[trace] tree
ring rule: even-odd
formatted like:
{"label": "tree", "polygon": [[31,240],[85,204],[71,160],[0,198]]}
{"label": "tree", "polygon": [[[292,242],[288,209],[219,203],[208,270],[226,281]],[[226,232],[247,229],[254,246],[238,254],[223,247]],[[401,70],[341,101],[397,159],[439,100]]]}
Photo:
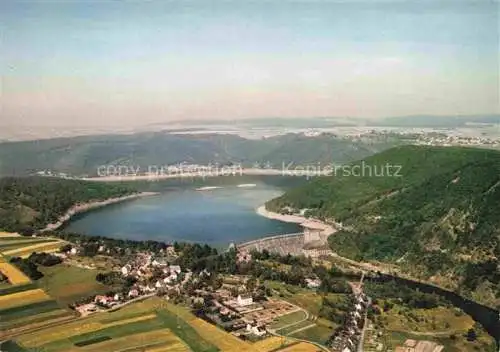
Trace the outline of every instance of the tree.
{"label": "tree", "polygon": [[257,282],[255,277],[251,276],[246,283],[246,288],[248,292],[253,292],[256,286]]}

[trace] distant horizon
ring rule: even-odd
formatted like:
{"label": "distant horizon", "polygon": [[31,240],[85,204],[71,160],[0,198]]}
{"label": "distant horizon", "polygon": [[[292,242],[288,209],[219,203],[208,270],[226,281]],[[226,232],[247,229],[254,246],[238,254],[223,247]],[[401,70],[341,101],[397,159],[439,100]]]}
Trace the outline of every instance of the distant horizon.
{"label": "distant horizon", "polygon": [[[123,126],[118,123],[115,125],[101,125],[101,126],[86,124],[80,124],[72,122],[67,124],[64,123],[55,125],[45,124],[31,124],[31,127],[55,128],[62,127],[87,128],[101,128],[106,129],[120,128],[129,129],[143,128],[151,126],[169,124],[182,125],[205,124],[230,123],[235,124],[254,121],[277,120],[341,120],[347,122],[352,120],[352,123],[356,123],[374,121],[381,121],[391,119],[420,118],[431,117],[440,118],[459,119],[470,118],[474,119],[479,118],[497,118],[500,125],[500,113],[493,113],[460,114],[452,115],[442,114],[444,115],[432,114],[414,114],[391,116],[354,117],[350,116],[271,116],[242,117],[238,119],[230,118],[213,118],[201,119],[196,117],[180,120],[161,120],[145,123],[138,123],[137,125]],[[0,120],[0,126],[16,128],[27,127],[23,124],[19,124],[8,122],[4,120]]]}
{"label": "distant horizon", "polygon": [[277,116],[284,118],[316,116],[339,116],[364,119],[412,115],[471,115],[478,111],[500,112],[498,23],[500,9],[495,1],[476,1],[424,2],[416,0],[385,2],[294,2],[290,1],[214,2],[90,2],[77,0],[69,2],[28,2],[4,1],[0,3],[0,20],[3,25],[0,67],[2,78],[2,126],[82,126],[131,128],[152,123],[192,120],[236,120]]}

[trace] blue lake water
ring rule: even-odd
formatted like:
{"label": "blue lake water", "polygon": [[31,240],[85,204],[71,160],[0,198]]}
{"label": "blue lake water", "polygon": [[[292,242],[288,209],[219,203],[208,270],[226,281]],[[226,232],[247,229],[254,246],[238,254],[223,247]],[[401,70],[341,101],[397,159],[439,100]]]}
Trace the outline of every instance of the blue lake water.
{"label": "blue lake water", "polygon": [[236,186],[229,186],[212,190],[198,191],[194,189],[182,189],[168,192],[155,196],[142,198],[102,208],[82,215],[71,221],[64,231],[93,235],[140,240],[155,240],[168,242],[179,241],[185,241],[205,243],[215,246],[223,246],[232,242],[237,243],[261,237],[280,234],[299,232],[301,228],[296,224],[286,223],[265,218],[255,213],[255,209],[266,201],[280,195],[282,191],[277,188],[259,183],[256,187],[248,188],[240,188]]}

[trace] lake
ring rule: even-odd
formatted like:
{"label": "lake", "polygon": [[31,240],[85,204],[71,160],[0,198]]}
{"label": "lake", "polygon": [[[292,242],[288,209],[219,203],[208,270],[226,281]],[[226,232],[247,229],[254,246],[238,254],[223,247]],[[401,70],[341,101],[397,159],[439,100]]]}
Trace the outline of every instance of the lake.
{"label": "lake", "polygon": [[141,198],[109,206],[77,216],[66,227],[64,231],[118,238],[140,240],[154,240],[167,242],[182,241],[206,243],[213,246],[225,246],[232,242],[237,243],[272,235],[300,232],[302,228],[295,224],[268,219],[255,213],[255,209],[267,201],[282,194],[283,190],[274,186],[259,183],[254,187],[241,187],[230,185],[208,190],[197,190],[193,187],[189,188],[173,190],[154,196]]}

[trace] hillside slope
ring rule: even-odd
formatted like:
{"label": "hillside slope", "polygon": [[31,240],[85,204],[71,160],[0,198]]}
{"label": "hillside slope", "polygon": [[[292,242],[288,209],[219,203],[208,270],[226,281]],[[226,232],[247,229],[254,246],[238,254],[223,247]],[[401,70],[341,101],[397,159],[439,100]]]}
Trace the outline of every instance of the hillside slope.
{"label": "hillside slope", "polygon": [[75,175],[95,175],[97,168],[102,165],[129,166],[144,172],[151,166],[160,166],[183,163],[202,164],[215,164],[242,163],[247,166],[252,166],[256,163],[263,165],[269,164],[274,167],[279,167],[292,161],[297,164],[314,163],[342,163],[357,160],[401,143],[398,139],[383,139],[372,142],[352,141],[328,134],[311,137],[300,134],[291,134],[255,140],[247,139],[234,135],[213,134],[193,135],[178,135],[165,132],[148,132],[129,135],[114,135],[88,136],[17,142],[0,143],[0,176],[20,176],[43,170],[69,173]]}
{"label": "hillside slope", "polygon": [[136,192],[134,188],[120,184],[108,184],[42,177],[30,177],[20,178],[9,177],[0,179],[0,231],[19,232],[28,233],[36,229],[40,229],[50,223],[54,222],[72,206],[78,203],[84,203],[129,195]]}
{"label": "hillside slope", "polygon": [[[343,223],[344,229],[329,238],[332,249],[341,255],[360,260],[384,261],[398,264],[403,271],[471,296],[477,300],[495,306],[500,305],[500,274],[498,262],[500,255],[500,152],[479,149],[405,146],[385,151],[354,164],[365,168],[365,175],[344,177],[341,171],[336,176],[322,177],[267,203],[268,208],[277,211],[295,211],[306,208],[311,215],[328,221],[334,219]],[[382,166],[387,164],[401,165],[400,176],[369,176],[367,167]]]}

